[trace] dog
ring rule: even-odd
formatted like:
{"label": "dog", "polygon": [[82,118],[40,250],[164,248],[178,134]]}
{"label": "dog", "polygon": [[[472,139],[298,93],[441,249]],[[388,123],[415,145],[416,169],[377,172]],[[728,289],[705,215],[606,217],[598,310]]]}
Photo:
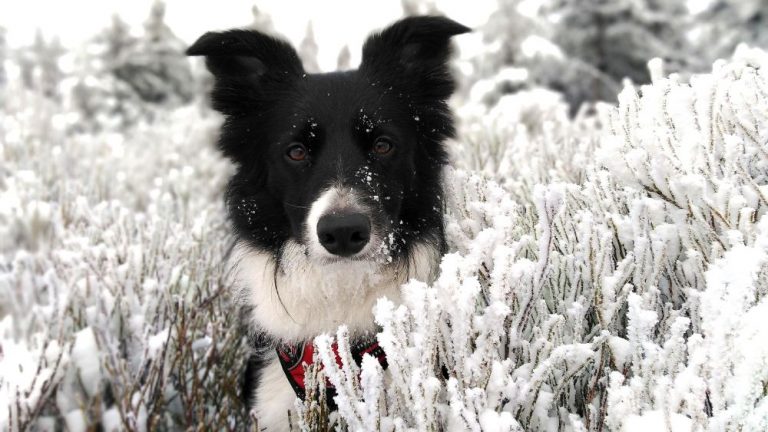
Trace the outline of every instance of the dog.
{"label": "dog", "polygon": [[372,308],[379,297],[400,300],[400,285],[411,279],[434,280],[445,248],[443,168],[448,162],[446,140],[455,136],[454,121],[447,102],[456,87],[448,66],[451,53],[451,38],[471,30],[449,18],[434,16],[407,17],[368,37],[363,46],[361,64],[357,70],[315,74],[306,74],[295,49],[287,42],[251,29],[206,33],[187,49],[187,55],[205,57],[207,67],[214,77],[211,99],[213,108],[225,116],[217,147],[237,168],[227,187],[226,206],[237,239],[234,258],[243,316],[255,349],[246,371],[244,392],[261,427],[269,431],[288,429],[288,412],[294,409],[296,396],[304,397],[302,361],[311,361],[312,338],[346,325],[360,357],[364,352],[377,356],[385,367],[387,358],[376,344]]}

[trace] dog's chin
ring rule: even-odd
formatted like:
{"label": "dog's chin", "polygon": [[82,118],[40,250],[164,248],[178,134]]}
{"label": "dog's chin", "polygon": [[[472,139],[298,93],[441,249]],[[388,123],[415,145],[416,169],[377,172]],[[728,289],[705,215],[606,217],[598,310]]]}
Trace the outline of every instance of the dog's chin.
{"label": "dog's chin", "polygon": [[356,266],[361,264],[380,265],[384,265],[390,262],[386,257],[368,253],[369,254],[356,254],[351,256],[345,257],[329,254],[313,257],[309,255],[309,259],[317,266],[341,267],[348,266]]}

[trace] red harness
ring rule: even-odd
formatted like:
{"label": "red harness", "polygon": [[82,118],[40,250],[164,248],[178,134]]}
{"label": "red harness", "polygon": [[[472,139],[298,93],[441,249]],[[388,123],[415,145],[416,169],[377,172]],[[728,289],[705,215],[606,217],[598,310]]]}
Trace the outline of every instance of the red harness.
{"label": "red harness", "polygon": [[[276,349],[281,365],[290,383],[298,397],[304,400],[306,395],[305,382],[305,365],[313,364],[314,346],[312,341],[295,344],[280,344]],[[357,365],[361,365],[363,355],[368,354],[376,358],[385,370],[388,366],[385,353],[378,343],[375,334],[371,333],[367,336],[359,339],[351,346],[350,350],[353,358]],[[326,399],[329,406],[333,411],[337,408],[333,398],[336,394],[335,387],[326,379]],[[341,368],[342,364],[338,351],[338,345],[334,342],[332,346],[337,363]]]}

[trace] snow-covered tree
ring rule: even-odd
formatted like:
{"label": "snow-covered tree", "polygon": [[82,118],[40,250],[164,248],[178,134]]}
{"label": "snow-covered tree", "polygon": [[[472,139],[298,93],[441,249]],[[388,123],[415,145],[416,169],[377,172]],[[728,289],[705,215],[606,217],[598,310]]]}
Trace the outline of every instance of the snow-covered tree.
{"label": "snow-covered tree", "polygon": [[570,95],[571,89],[565,89],[570,103],[577,105],[587,100],[613,100],[619,83],[626,77],[639,84],[650,82],[650,77],[646,67],[647,62],[654,58],[663,58],[668,69],[675,71],[689,69],[693,60],[698,67],[700,62],[692,58],[687,38],[688,18],[687,0],[550,0],[545,15],[555,24],[552,28],[552,39],[562,50],[566,58],[565,67],[572,61],[588,73],[579,73],[580,94]]}
{"label": "snow-covered tree", "polygon": [[660,1],[652,0],[549,0],[539,5],[529,1],[514,0],[501,2],[482,30],[486,44],[485,52],[479,56],[474,64],[478,76],[484,79],[481,86],[487,102],[491,105],[502,95],[522,89],[540,86],[562,93],[571,106],[571,112],[575,113],[583,103],[597,100],[612,101],[620,89],[622,80],[628,78],[637,83],[647,83],[650,78],[645,64],[652,58],[662,58],[670,71],[701,69],[701,62],[691,50],[687,34],[690,22],[685,0]]}
{"label": "snow-covered tree", "polygon": [[274,35],[277,34],[273,23],[270,15],[259,9],[257,5],[253,5],[251,11],[253,16],[253,20],[250,27],[261,32]]}
{"label": "snow-covered tree", "polygon": [[102,60],[111,65],[109,69],[115,69],[122,63],[123,59],[131,49],[135,46],[137,39],[131,35],[131,31],[130,26],[117,15],[115,13],[112,17],[111,26],[98,37],[105,45],[105,50],[102,54]]}
{"label": "snow-covered tree", "polygon": [[144,33],[139,37],[132,36],[129,25],[114,15],[111,26],[95,37],[80,49],[76,75],[77,81],[73,88],[72,103],[86,120],[75,127],[121,127],[155,115],[156,110],[177,106],[190,102],[196,94],[199,85],[194,79],[188,59],[184,55],[186,44],[174,35],[164,21],[165,6],[160,0],[152,5],[149,17],[144,25]]}
{"label": "snow-covered tree", "polygon": [[6,71],[5,67],[5,63],[8,57],[8,49],[6,39],[6,30],[0,25],[0,88],[3,88],[5,86],[7,79]]}
{"label": "snow-covered tree", "polygon": [[298,48],[298,54],[303,64],[305,72],[314,73],[320,72],[320,68],[318,62],[318,53],[319,49],[315,39],[312,22],[310,21],[307,25],[305,35]]}
{"label": "snow-covered tree", "polygon": [[439,10],[434,0],[401,0],[401,4],[404,16],[430,15],[439,14]]}
{"label": "snow-covered tree", "polygon": [[713,61],[719,58],[726,58],[730,56],[737,45],[743,43],[768,49],[768,34],[765,30],[768,26],[768,4],[763,0],[712,0],[707,8],[699,13],[695,18],[696,23],[694,27],[693,38],[699,53],[707,61]]}
{"label": "snow-covered tree", "polygon": [[189,102],[194,96],[194,87],[189,63],[183,52],[187,45],[174,34],[164,21],[165,5],[162,0],[158,0],[153,3],[149,17],[144,25],[144,34],[130,50],[119,67],[114,70],[117,77],[128,84],[139,96],[143,101],[154,104],[177,105]]}
{"label": "snow-covered tree", "polygon": [[[35,88],[35,70],[37,62],[32,50],[21,50],[23,51],[16,54],[14,59],[19,71],[21,81],[26,88],[31,89]],[[35,35],[35,40],[34,45],[38,46],[42,45],[42,35],[39,28]]]}
{"label": "snow-covered tree", "polygon": [[75,83],[72,87],[69,103],[71,109],[78,113],[81,119],[72,126],[78,130],[110,128],[111,129],[124,127],[137,121],[141,115],[143,102],[128,84],[120,78],[117,71],[121,69],[137,44],[137,39],[131,34],[129,26],[119,16],[114,15],[110,26],[81,46],[75,54],[77,60],[73,79]]}
{"label": "snow-covered tree", "polygon": [[16,51],[16,61],[19,67],[23,84],[29,89],[36,91],[49,98],[57,99],[61,96],[59,87],[64,75],[58,63],[65,51],[58,38],[54,37],[47,41],[40,29],[37,29],[32,45]]}
{"label": "snow-covered tree", "polygon": [[543,35],[544,30],[537,21],[535,17],[521,13],[520,8],[522,0],[513,0],[511,1],[499,1],[497,9],[489,18],[488,22],[482,26],[481,31],[487,52],[481,52],[481,59],[476,66],[478,75],[486,76],[490,73],[498,71],[505,65],[518,64],[523,56],[521,46],[524,40],[533,34]]}
{"label": "snow-covered tree", "polygon": [[473,58],[472,79],[467,81],[473,85],[472,90],[464,89],[473,93],[469,96],[476,102],[482,102],[489,106],[494,105],[502,95],[514,92],[521,89],[539,86],[549,86],[550,67],[538,67],[542,63],[558,62],[563,58],[558,49],[546,40],[546,29],[536,14],[520,12],[523,0],[499,1],[497,9],[489,18],[488,22],[480,28],[483,44],[480,50]]}
{"label": "snow-covered tree", "polygon": [[348,45],[345,45],[340,51],[337,58],[337,70],[347,70],[351,68],[351,54]]}

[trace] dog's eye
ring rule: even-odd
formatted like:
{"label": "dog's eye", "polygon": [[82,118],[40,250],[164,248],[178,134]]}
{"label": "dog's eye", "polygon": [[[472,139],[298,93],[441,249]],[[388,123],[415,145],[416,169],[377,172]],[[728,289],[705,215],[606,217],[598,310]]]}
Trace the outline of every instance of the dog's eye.
{"label": "dog's eye", "polygon": [[393,145],[391,141],[386,137],[378,137],[373,146],[373,152],[379,155],[384,155],[389,153],[393,149]]}
{"label": "dog's eye", "polygon": [[287,149],[286,155],[290,160],[295,161],[302,161],[306,159],[307,155],[307,150],[303,145],[299,144],[295,144]]}

